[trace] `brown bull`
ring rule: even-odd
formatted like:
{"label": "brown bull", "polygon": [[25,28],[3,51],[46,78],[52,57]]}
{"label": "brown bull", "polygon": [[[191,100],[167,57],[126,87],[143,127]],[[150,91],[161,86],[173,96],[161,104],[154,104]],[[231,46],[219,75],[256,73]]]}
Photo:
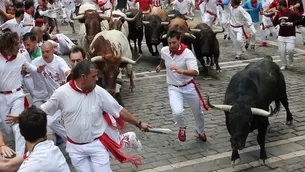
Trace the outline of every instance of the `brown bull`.
{"label": "brown bull", "polygon": [[148,19],[150,17],[148,16],[155,15],[159,15],[161,18],[162,22],[166,22],[168,21],[168,17],[166,11],[165,11],[162,9],[158,7],[153,7],[150,12],[150,13],[144,15],[144,20]]}
{"label": "brown bull", "polygon": [[126,66],[126,72],[130,79],[130,88],[133,92],[134,84],[133,77],[132,64],[137,63],[131,59],[132,55],[128,41],[125,35],[121,31],[113,30],[108,31],[104,30],[96,35],[90,46],[89,51],[91,57],[93,57],[91,60],[97,64],[99,68],[102,72],[102,77],[104,80],[103,84],[105,89],[117,99],[120,104],[122,104],[120,93],[120,85],[116,84],[118,79],[122,79],[121,72],[121,68]]}
{"label": "brown bull", "polygon": [[73,20],[77,20],[81,23],[84,23],[80,26],[79,37],[79,45],[84,48],[87,53],[88,48],[92,41],[95,35],[103,30],[108,29],[103,25],[100,23],[105,19],[109,19],[110,17],[101,13],[101,11],[99,11],[92,9],[88,9],[90,10],[87,10],[83,13],[81,13],[77,16],[72,18]]}

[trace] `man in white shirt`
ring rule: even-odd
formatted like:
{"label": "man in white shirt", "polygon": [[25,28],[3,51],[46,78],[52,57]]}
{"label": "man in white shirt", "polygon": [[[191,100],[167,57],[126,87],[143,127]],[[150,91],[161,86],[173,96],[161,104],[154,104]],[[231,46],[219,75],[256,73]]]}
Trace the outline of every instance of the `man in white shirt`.
{"label": "man in white shirt", "polygon": [[[117,120],[126,121],[136,126],[145,131],[152,127],[151,126],[137,119],[126,109],[119,105],[117,101],[104,89],[96,85],[97,75],[97,68],[95,64],[89,61],[85,60],[76,65],[72,70],[72,80],[57,89],[48,101],[41,106],[41,108],[47,115],[53,115],[57,110],[61,110],[64,123],[67,133],[67,139],[66,150],[69,154],[73,165],[78,172],[111,172],[108,151],[111,152],[114,157],[121,162],[131,162],[136,165],[140,165],[138,157],[128,157],[122,153],[119,149],[121,145],[116,142],[112,137],[105,133],[106,128],[111,128],[115,131],[117,128],[111,125],[111,120],[104,117],[103,116],[104,111]],[[123,122],[120,126],[124,126]]]}
{"label": "man in white shirt", "polygon": [[46,129],[47,121],[47,115],[43,111],[39,109],[34,106],[32,106],[20,114],[18,121],[19,123],[20,133],[25,137],[28,152],[23,156],[24,160],[19,169],[18,172],[34,172],[38,171],[51,172],[70,172],[69,167],[63,154],[59,148],[55,146],[53,141],[49,140],[46,140],[46,136],[47,128]]}
{"label": "man in white shirt", "polygon": [[[200,102],[201,95],[197,87],[193,78],[199,74],[196,57],[195,57],[190,49],[179,41],[181,36],[179,32],[175,30],[170,30],[167,35],[168,45],[170,46],[163,47],[161,50],[161,60],[159,65],[157,66],[156,70],[158,73],[165,64],[166,68],[166,73],[167,77],[166,79],[168,86],[169,99],[172,112],[175,121],[179,127],[178,137],[181,142],[186,141],[186,126],[183,117],[183,100],[185,99],[193,113],[195,119],[196,125],[196,131],[200,140],[204,141],[208,140],[207,139],[204,128],[204,116]],[[202,102],[206,109],[204,102]]]}
{"label": "man in white shirt", "polygon": [[171,4],[173,7],[173,9],[178,10],[181,14],[185,15],[189,15],[188,14],[192,5],[192,2],[189,0],[174,0]]}
{"label": "man in white shirt", "polygon": [[109,15],[110,17],[112,8],[111,0],[97,0],[98,4],[98,5],[103,12],[104,10],[104,14]]}
{"label": "man in white shirt", "polygon": [[24,4],[24,9],[25,7],[24,13],[24,17],[22,22],[24,27],[23,30],[24,28],[24,34],[30,32],[34,25],[35,25],[33,16],[34,12],[34,4],[32,0],[26,0]]}
{"label": "man in white shirt", "polygon": [[236,54],[235,58],[238,59],[240,59],[242,54],[243,48],[244,42],[245,44],[245,39],[248,39],[248,36],[245,31],[244,26],[245,25],[250,28],[251,24],[252,26],[252,21],[251,17],[248,13],[244,8],[240,6],[240,0],[231,0],[231,6],[232,6],[230,22],[231,28],[230,27],[231,34],[231,38],[233,42]]}
{"label": "man in white shirt", "polygon": [[[37,73],[38,69],[28,63],[28,62],[24,56],[20,54],[18,54],[19,50],[19,38],[16,32],[11,33],[6,33],[0,37],[0,122],[4,122],[7,114],[11,113],[16,114],[20,114],[24,109],[24,93],[21,87],[23,78],[22,73],[23,69],[27,68],[27,70],[33,74]],[[15,138],[15,146],[16,154],[19,155],[23,154],[25,149],[25,140],[20,134],[18,124],[12,126],[3,123],[3,127],[6,134],[11,134],[12,130]],[[39,70],[42,66],[38,66]]]}
{"label": "man in white shirt", "polygon": [[10,29],[11,32],[15,32],[17,33],[19,37],[23,36],[23,34],[25,34],[24,28],[22,23],[21,21],[23,20],[24,14],[24,10],[22,9],[17,9],[15,12],[15,18],[13,19],[11,19],[7,21],[3,24],[0,27],[0,31],[7,29]]}

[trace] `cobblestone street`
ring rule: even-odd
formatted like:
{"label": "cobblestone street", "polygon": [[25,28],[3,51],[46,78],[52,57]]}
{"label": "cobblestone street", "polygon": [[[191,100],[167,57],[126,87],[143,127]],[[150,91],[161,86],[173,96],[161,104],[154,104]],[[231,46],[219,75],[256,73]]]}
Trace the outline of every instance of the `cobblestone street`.
{"label": "cobblestone street", "polygon": [[[136,88],[134,93],[129,92],[129,80],[125,78],[122,90],[122,97],[127,109],[133,113],[140,120],[149,122],[154,127],[170,128],[174,132],[168,135],[164,135],[153,133],[145,133],[140,131],[135,127],[128,124],[127,131],[135,131],[143,146],[142,150],[139,154],[143,159],[143,164],[136,168],[131,164],[127,163],[121,164],[112,158],[111,163],[112,170],[115,172],[131,172],[135,171],[150,172],[156,172],[160,171],[169,172],[192,172],[215,171],[219,172],[236,171],[305,171],[305,116],[304,112],[305,108],[305,49],[300,37],[298,38],[294,65],[293,69],[283,71],[286,80],[288,96],[290,108],[294,118],[293,124],[290,126],[285,125],[286,112],[283,106],[278,116],[270,117],[270,124],[266,139],[266,149],[268,157],[265,166],[259,164],[259,147],[256,140],[257,132],[249,134],[245,148],[240,153],[241,160],[239,164],[232,168],[230,159],[231,155],[230,137],[225,125],[225,117],[222,111],[213,110],[205,111],[205,127],[208,138],[207,142],[202,142],[195,137],[195,131],[193,127],[195,122],[189,107],[185,104],[184,114],[187,126],[187,140],[184,142],[180,142],[177,137],[178,129],[174,124],[169,103],[165,74],[164,70],[157,74],[155,68],[159,62],[159,57],[151,57],[144,39],[142,45],[144,53],[138,64],[134,65],[136,74],[135,79],[135,84]],[[222,39],[224,34],[218,34],[221,55],[219,60],[222,73],[216,73],[215,70],[211,70],[208,76],[199,75],[196,80],[205,99],[208,94],[212,103],[219,104],[223,102],[226,88],[232,76],[238,71],[243,69],[249,62],[257,60],[267,55],[272,56],[274,61],[281,65],[280,59],[277,50],[276,39],[272,37],[267,38],[270,43],[268,47],[258,47],[254,50],[247,50],[241,60],[234,60],[235,56],[232,41]],[[71,29],[67,26],[61,26],[61,32],[67,35],[72,39],[77,39],[78,34],[71,34]],[[129,155],[134,155],[136,154],[133,150],[123,149]],[[68,160],[69,158],[65,150],[65,143],[61,147]],[[76,24],[76,30],[79,31],[79,24]],[[259,34],[257,44],[258,45],[261,39]],[[68,63],[68,57],[64,56],[65,59]],[[296,36],[301,37],[300,33]]]}

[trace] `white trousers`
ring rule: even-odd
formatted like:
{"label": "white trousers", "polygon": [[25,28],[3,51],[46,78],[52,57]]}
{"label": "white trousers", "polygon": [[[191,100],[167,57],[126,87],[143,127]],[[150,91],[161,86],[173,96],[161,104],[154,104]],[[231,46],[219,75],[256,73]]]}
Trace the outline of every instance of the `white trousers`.
{"label": "white trousers", "polygon": [[244,40],[244,33],[242,27],[235,28],[231,26],[230,27],[230,32],[231,32],[230,36],[233,42],[236,54],[236,55],[240,56],[242,53],[243,46],[245,38]]}
{"label": "white trousers", "polygon": [[226,12],[227,11],[220,9],[222,10],[221,13],[221,23],[223,27],[225,30],[225,35],[231,34],[230,33],[230,27],[229,23],[230,19],[230,13]]}
{"label": "white trousers", "polygon": [[206,2],[205,0],[204,2],[202,2],[199,6],[199,7],[201,14],[202,21],[204,21],[205,8]]}
{"label": "white trousers", "polygon": [[[270,27],[266,29],[261,31],[262,41],[262,42],[266,42],[266,36],[271,32],[275,38],[276,36],[277,38],[278,33],[278,29],[277,31],[276,27],[272,26],[273,27]],[[270,17],[263,16],[262,21],[265,26],[268,24],[272,23],[271,19],[270,18]]]}
{"label": "white trousers", "polygon": [[[24,154],[25,150],[25,141],[24,137],[20,134],[19,124],[16,124],[11,127],[11,126],[5,123],[6,116],[9,114],[17,115],[21,114],[24,110],[24,94],[23,90],[21,90],[14,93],[8,94],[0,94],[0,114],[2,125],[4,129],[4,134],[9,134],[13,133],[15,141],[15,151],[17,156],[20,155]],[[8,90],[2,90],[5,91],[10,91]]]}
{"label": "white trousers", "polygon": [[305,43],[305,27],[303,26],[299,26],[295,28],[300,32],[301,32],[302,38],[303,43]]}
{"label": "white trousers", "polygon": [[29,92],[31,96],[32,97],[33,97],[35,89],[34,91],[34,85],[33,81],[32,76],[25,76],[24,78],[23,76],[23,81],[24,85]]}
{"label": "white trousers", "polygon": [[112,172],[111,168],[110,167],[109,154],[108,152],[102,143],[98,139],[90,143],[81,145],[73,144],[67,141],[66,146],[66,150],[69,154],[72,164],[76,170],[78,172]]}
{"label": "white trousers", "polygon": [[179,127],[183,127],[187,126],[185,124],[183,112],[184,111],[183,104],[183,100],[185,100],[188,104],[194,116],[196,124],[196,129],[198,133],[202,135],[205,133],[204,126],[204,115],[198,93],[197,93],[195,88],[193,84],[191,83],[184,87],[180,87],[180,88],[173,86],[169,85],[168,88],[169,98],[170,104],[172,111],[173,116],[175,121]]}
{"label": "white trousers", "polygon": [[[252,33],[251,31],[250,45],[255,45],[256,39],[256,33]],[[257,31],[260,25],[258,24],[260,23],[252,23],[252,26],[250,27],[255,27],[253,28]]]}
{"label": "white trousers", "polygon": [[288,62],[291,63],[293,62],[294,51],[295,47],[295,37],[293,36],[287,37],[283,37],[279,36],[278,39],[278,48],[281,60],[283,64],[283,65],[287,65],[286,52],[288,55]]}
{"label": "white trousers", "polygon": [[212,15],[206,12],[205,11],[203,18],[203,23],[205,23],[210,27],[212,28],[214,20],[215,20],[215,16]]}

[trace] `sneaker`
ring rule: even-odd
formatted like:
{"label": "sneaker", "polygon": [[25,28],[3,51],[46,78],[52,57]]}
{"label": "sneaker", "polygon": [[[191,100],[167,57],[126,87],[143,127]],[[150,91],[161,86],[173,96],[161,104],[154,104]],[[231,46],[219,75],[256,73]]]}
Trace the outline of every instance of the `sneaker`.
{"label": "sneaker", "polygon": [[186,127],[180,127],[178,134],[178,137],[181,142],[184,142],[186,139]]}
{"label": "sneaker", "polygon": [[142,148],[142,143],[141,145],[140,139],[139,141],[135,133],[133,132],[128,132],[121,135],[121,142],[123,142],[123,147],[128,148],[133,148],[136,152],[140,152]]}
{"label": "sneaker", "polygon": [[280,70],[286,70],[287,68],[287,66],[285,65],[281,67]]}
{"label": "sneaker", "polygon": [[267,47],[267,42],[261,42],[259,45],[259,47]]}
{"label": "sneaker", "polygon": [[207,142],[207,137],[205,133],[202,135],[198,133],[198,137],[200,140],[205,142],[206,140]]}
{"label": "sneaker", "polygon": [[227,34],[224,35],[224,40],[226,40],[227,36]]}

